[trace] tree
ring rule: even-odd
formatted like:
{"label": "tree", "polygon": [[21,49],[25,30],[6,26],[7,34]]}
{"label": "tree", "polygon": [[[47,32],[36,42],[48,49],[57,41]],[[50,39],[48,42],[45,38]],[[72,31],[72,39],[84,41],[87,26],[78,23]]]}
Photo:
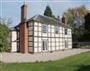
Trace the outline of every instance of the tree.
{"label": "tree", "polygon": [[47,16],[52,18],[56,20],[58,20],[58,19],[53,13],[49,5],[47,5],[45,11],[44,12],[44,16]]}
{"label": "tree", "polygon": [[[84,25],[85,19],[84,18],[87,13],[88,10],[85,8],[86,7],[82,5],[82,6],[76,8],[70,9],[68,9],[66,13],[65,13],[67,21],[67,24],[71,26],[74,40],[76,41],[77,40],[78,42],[79,38],[80,40],[83,35],[84,35],[85,31]],[[78,32],[79,30],[79,34]]]}
{"label": "tree", "polygon": [[53,15],[52,16],[52,11],[49,5],[47,5],[45,11],[44,10],[44,15],[47,16],[52,17]]}
{"label": "tree", "polygon": [[84,22],[85,28],[85,33],[83,37],[84,39],[84,41],[90,41],[90,13],[86,13],[88,14],[85,16],[85,24]]}
{"label": "tree", "polygon": [[84,18],[88,11],[87,10],[85,6],[83,5],[77,8],[77,9],[80,16],[80,17]]}
{"label": "tree", "polygon": [[4,51],[8,51],[10,49],[9,42],[9,34],[10,30],[8,24],[7,25],[8,21],[7,23],[2,19],[0,19],[0,52]]}
{"label": "tree", "polygon": [[86,31],[90,32],[90,13],[87,13],[86,17],[85,15],[85,27]]}

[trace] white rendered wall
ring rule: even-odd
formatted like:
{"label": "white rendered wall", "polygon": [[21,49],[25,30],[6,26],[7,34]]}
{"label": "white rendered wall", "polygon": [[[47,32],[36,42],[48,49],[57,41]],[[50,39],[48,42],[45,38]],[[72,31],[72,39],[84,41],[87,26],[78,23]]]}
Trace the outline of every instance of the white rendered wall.
{"label": "white rendered wall", "polygon": [[17,44],[16,39],[17,41],[17,36],[16,31],[12,31],[11,34],[11,52],[17,52]]}
{"label": "white rendered wall", "polygon": [[[42,52],[43,51],[42,48],[42,43],[43,39],[46,39],[48,40],[48,49],[46,50],[51,51],[59,50],[64,49],[65,49],[65,40],[69,41],[68,42],[68,47],[66,48],[72,48],[72,40],[71,29],[67,28],[67,35],[65,35],[65,28],[61,26],[59,28],[59,33],[57,34],[55,34],[55,25],[50,25],[49,23],[48,28],[48,32],[47,33],[43,33],[42,30],[42,26],[41,28],[42,24],[43,23],[38,22],[34,22],[34,52]],[[45,37],[46,38],[44,38],[44,37]]]}

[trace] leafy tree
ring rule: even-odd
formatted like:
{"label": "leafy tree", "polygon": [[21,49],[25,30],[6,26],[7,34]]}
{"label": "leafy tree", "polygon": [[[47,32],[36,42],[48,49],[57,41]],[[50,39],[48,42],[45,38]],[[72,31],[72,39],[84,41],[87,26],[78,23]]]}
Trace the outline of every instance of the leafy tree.
{"label": "leafy tree", "polygon": [[87,10],[84,5],[81,6],[77,8],[77,9],[80,16],[80,17],[84,18],[88,11]]}
{"label": "leafy tree", "polygon": [[6,22],[2,19],[0,19],[0,52],[4,51],[8,51],[10,49],[9,42],[9,34],[10,30],[7,23],[9,22]]}
{"label": "leafy tree", "polygon": [[86,17],[85,15],[85,28],[87,32],[90,32],[90,13],[87,13]]}
{"label": "leafy tree", "polygon": [[[84,18],[87,13],[87,8],[86,10],[85,6],[81,6],[76,8],[70,9],[68,9],[66,13],[65,13],[67,21],[67,24],[71,26],[73,35],[73,39],[74,41],[78,41],[84,34],[85,30],[84,25],[85,19]],[[79,34],[78,32],[79,30]]]}
{"label": "leafy tree", "polygon": [[90,13],[87,13],[86,17],[85,15],[85,24],[84,22],[85,28],[85,33],[83,37],[84,39],[82,40],[86,41],[90,41]]}

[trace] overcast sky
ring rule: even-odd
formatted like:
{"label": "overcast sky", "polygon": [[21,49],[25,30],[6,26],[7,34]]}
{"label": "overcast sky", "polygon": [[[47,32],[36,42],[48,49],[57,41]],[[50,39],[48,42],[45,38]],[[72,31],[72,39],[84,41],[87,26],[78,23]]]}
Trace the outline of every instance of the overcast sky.
{"label": "overcast sky", "polygon": [[[28,8],[28,19],[35,15],[39,14],[43,15],[43,13],[46,7],[46,5],[49,5],[50,6],[52,10],[54,15],[56,16],[60,15],[58,16],[62,16],[64,12],[66,12],[68,8],[73,8],[78,7],[82,5],[85,5],[87,9],[89,9],[90,11],[90,0],[26,0],[26,1]],[[12,26],[13,26],[17,25],[20,21],[20,16],[21,18],[20,14],[21,16],[21,5],[22,5],[24,0],[0,0],[0,17],[5,18],[11,18],[11,19],[13,22]]]}

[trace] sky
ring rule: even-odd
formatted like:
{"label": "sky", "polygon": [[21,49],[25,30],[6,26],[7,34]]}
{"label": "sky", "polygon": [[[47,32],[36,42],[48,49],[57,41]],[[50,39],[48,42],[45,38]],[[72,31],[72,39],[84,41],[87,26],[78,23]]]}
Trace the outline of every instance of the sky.
{"label": "sky", "polygon": [[[50,6],[52,10],[54,15],[57,16],[59,15],[61,17],[65,11],[66,12],[69,8],[73,8],[78,7],[82,5],[86,5],[85,6],[89,11],[90,9],[90,0],[26,0],[26,3],[28,7],[27,13],[28,11],[28,16],[27,17],[28,19],[34,16],[35,15],[39,15],[37,14],[43,15],[45,9],[48,4]],[[23,4],[24,0],[0,0],[0,17],[3,18],[7,19],[10,18],[12,22],[12,27],[20,23],[21,17],[21,7]]]}

